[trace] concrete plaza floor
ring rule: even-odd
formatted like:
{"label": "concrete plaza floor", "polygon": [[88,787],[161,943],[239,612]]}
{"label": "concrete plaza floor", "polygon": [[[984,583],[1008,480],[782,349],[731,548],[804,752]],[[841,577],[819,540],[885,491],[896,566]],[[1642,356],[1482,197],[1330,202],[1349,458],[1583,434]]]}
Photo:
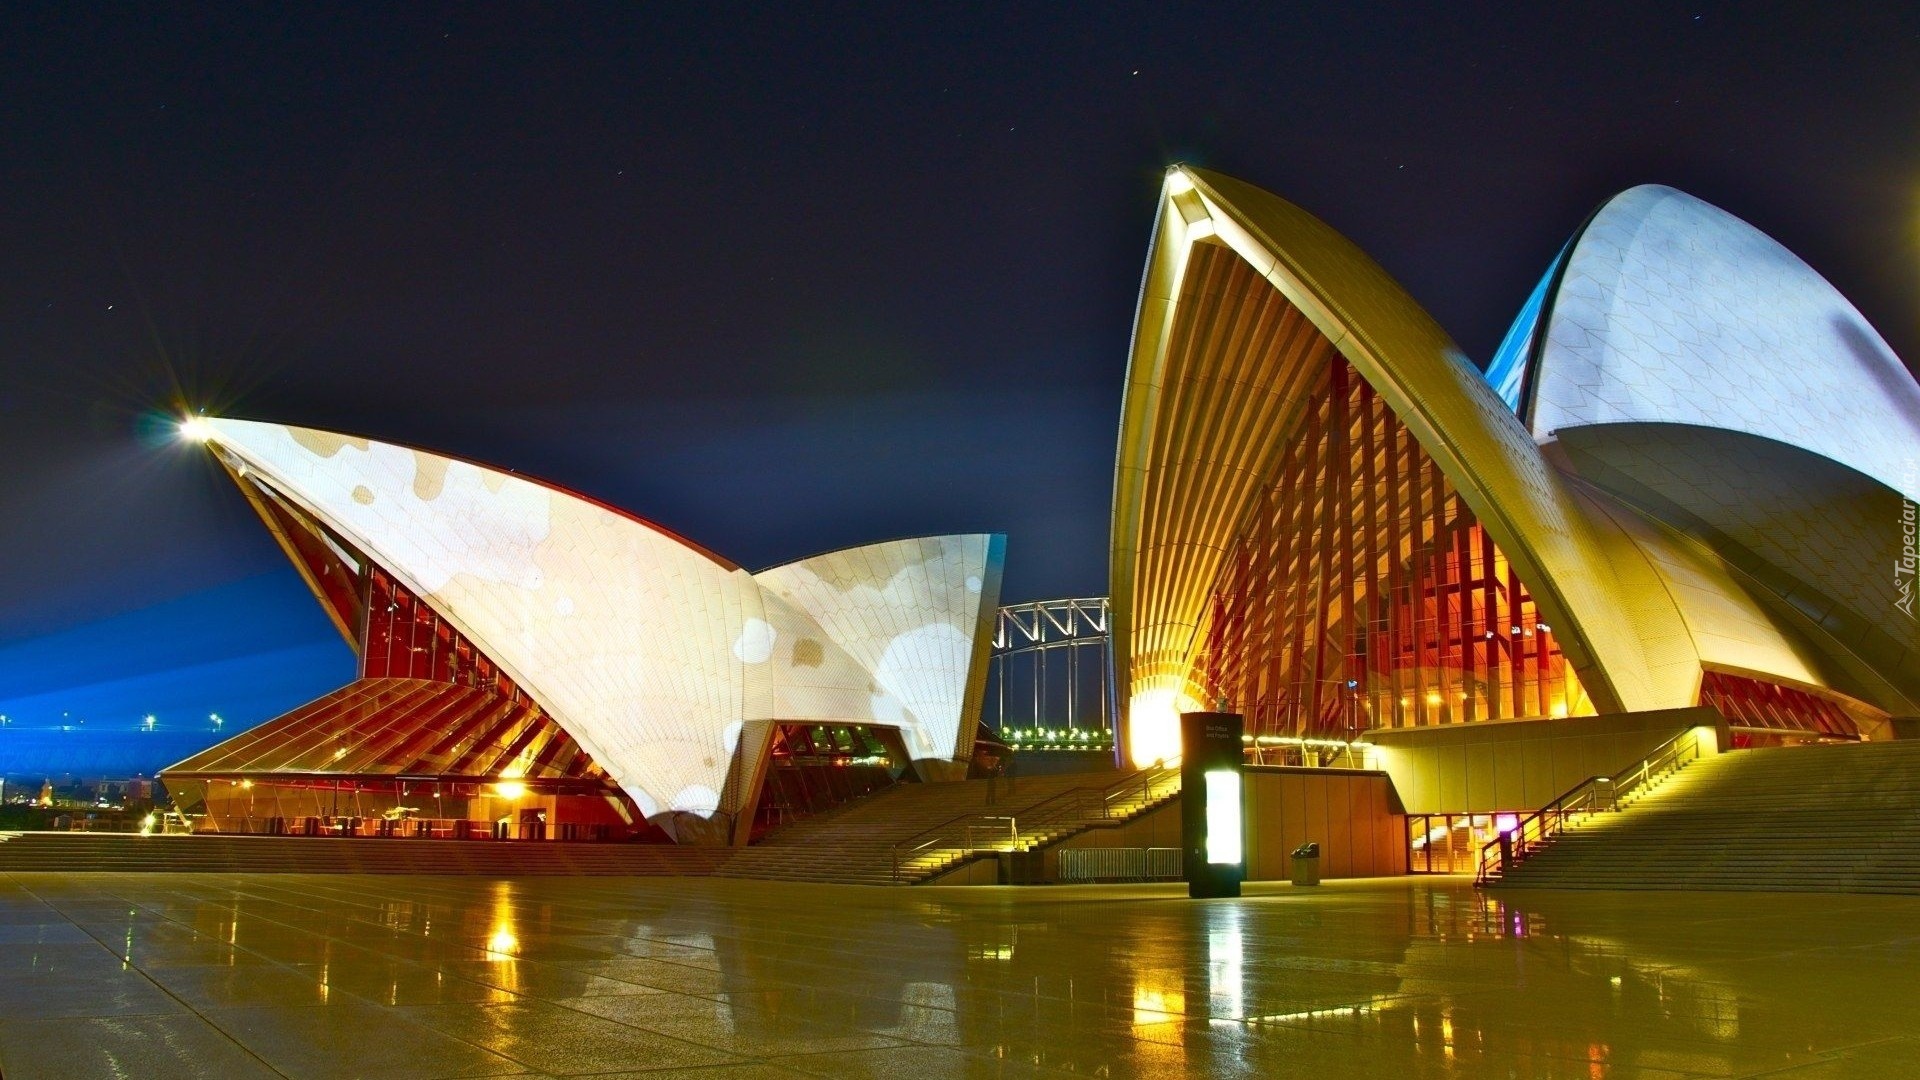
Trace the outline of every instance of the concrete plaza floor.
{"label": "concrete plaza floor", "polygon": [[1920,1075],[1920,900],[1850,895],[1478,892],[1457,878],[1339,882],[1320,889],[1261,888],[1239,901],[1187,902],[1178,888],[876,889],[713,880],[22,874],[0,878],[0,1071],[7,1080],[101,1077],[408,1077],[641,1074],[652,1078],[1170,1076],[1436,1077],[1775,1076],[1788,1080]]}

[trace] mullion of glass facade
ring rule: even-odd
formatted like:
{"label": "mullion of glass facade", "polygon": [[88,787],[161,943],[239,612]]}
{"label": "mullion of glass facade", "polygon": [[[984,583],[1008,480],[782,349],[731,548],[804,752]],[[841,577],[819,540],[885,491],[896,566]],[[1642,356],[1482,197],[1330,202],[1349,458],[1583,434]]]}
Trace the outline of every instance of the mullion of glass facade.
{"label": "mullion of glass facade", "polygon": [[353,644],[358,645],[358,630],[364,623],[365,615],[361,579],[361,561],[343,558],[338,546],[302,512],[288,503],[273,489],[263,486],[253,489],[260,493],[257,503],[270,518],[269,525],[298,564],[310,585],[340,626],[353,630]]}
{"label": "mullion of glass facade", "polygon": [[1836,702],[1798,688],[1717,671],[1706,671],[1702,679],[1701,702],[1715,707],[1732,725],[1784,731],[1802,731],[1841,737],[1857,737],[1859,729],[1855,719]]}
{"label": "mullion of glass facade", "polygon": [[448,684],[441,684],[423,698],[415,701],[406,713],[396,712],[385,718],[384,734],[389,736],[369,759],[369,764],[387,761],[411,759],[415,754],[405,752],[403,748],[420,745],[422,733],[438,731],[461,722],[470,714],[483,710],[485,699],[476,699],[469,690]]}
{"label": "mullion of glass facade", "polygon": [[1406,819],[1408,850],[1408,872],[1414,874],[1471,874],[1477,872],[1482,852],[1487,844],[1495,840],[1502,829],[1512,829],[1523,815],[1519,810],[1477,814],[1409,814]]}
{"label": "mullion of glass facade", "polygon": [[1252,735],[1339,737],[1377,728],[1591,713],[1592,707],[1518,576],[1443,473],[1367,381],[1343,357],[1318,358],[1308,403],[1266,478],[1254,510],[1241,527],[1212,593],[1194,678],[1209,696],[1247,714]]}
{"label": "mullion of glass facade", "polygon": [[376,706],[381,690],[354,683],[345,694],[338,692],[304,707],[286,721],[272,723],[259,729],[270,736],[244,764],[244,772],[293,771],[302,767],[302,754],[317,753],[320,744],[331,738],[334,732],[354,722],[354,717]]}
{"label": "mullion of glass facade", "polygon": [[427,605],[377,565],[369,574],[367,612],[361,675],[366,678],[414,678],[488,689],[517,702],[525,697],[494,663]]}
{"label": "mullion of glass facade", "polygon": [[482,709],[477,709],[461,717],[459,722],[432,729],[438,738],[422,755],[423,764],[435,772],[451,775],[469,772],[475,763],[474,748],[485,744],[487,731],[515,716],[517,707],[504,699],[494,698]]}
{"label": "mullion of glass facade", "polygon": [[408,679],[360,680],[170,769],[178,776],[338,777],[366,785],[383,776],[502,778],[605,782],[605,775],[562,730],[533,705],[505,700],[483,689]]}
{"label": "mullion of glass facade", "polygon": [[368,692],[338,703],[307,718],[305,723],[287,728],[287,739],[272,771],[312,773],[345,771],[355,765],[343,763],[344,738],[356,735],[363,727],[397,709],[405,709],[431,693],[431,686],[401,683],[367,687]]}

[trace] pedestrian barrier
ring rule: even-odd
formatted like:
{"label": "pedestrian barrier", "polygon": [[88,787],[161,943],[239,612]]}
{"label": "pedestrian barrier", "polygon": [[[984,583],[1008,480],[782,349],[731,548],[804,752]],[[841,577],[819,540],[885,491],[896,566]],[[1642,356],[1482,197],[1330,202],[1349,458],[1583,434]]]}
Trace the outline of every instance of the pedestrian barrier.
{"label": "pedestrian barrier", "polygon": [[1104,881],[1129,882],[1179,879],[1182,875],[1181,851],[1176,848],[1067,848],[1059,851],[1059,880],[1064,883]]}

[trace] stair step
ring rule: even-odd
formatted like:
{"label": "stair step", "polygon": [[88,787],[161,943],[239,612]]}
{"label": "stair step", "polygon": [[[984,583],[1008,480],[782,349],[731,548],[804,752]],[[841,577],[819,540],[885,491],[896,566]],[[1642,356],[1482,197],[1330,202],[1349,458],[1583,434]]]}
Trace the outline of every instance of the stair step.
{"label": "stair step", "polygon": [[[715,874],[719,876],[895,885],[895,847],[971,814],[1020,815],[1073,791],[1101,792],[1124,774],[1105,772],[1021,779],[1013,783],[978,780],[946,783],[902,785],[878,792],[832,812],[796,821],[743,852]],[[913,859],[902,865],[902,878],[918,882],[954,869],[980,855],[941,849],[936,857]],[[1070,823],[1039,830],[1022,828],[1019,842],[1028,848],[1052,843],[1090,827],[1091,823]],[[1116,805],[1122,819],[1130,819],[1165,802],[1164,796],[1141,803]]]}
{"label": "stair step", "polygon": [[1920,741],[1741,750],[1698,761],[1670,776],[1617,813],[1589,815],[1532,852],[1495,884],[1502,886],[1580,889],[1715,889],[1866,892],[1920,894]]}
{"label": "stair step", "polygon": [[[1101,792],[1122,776],[1108,772],[996,782],[978,781],[898,785],[795,822],[747,849],[658,845],[201,835],[144,837],[130,834],[0,833],[0,872],[163,872],[484,874],[498,876],[554,874],[711,876],[876,885],[895,885],[894,846],[971,813],[1018,816],[1071,791]],[[939,857],[912,861],[905,876],[919,881],[951,870],[978,856],[971,853],[941,852]],[[1056,842],[1093,824],[1067,822],[1046,828],[1022,830],[1021,843],[1032,846]],[[1155,798],[1120,805],[1118,822],[1162,806],[1170,796],[1159,793]]]}

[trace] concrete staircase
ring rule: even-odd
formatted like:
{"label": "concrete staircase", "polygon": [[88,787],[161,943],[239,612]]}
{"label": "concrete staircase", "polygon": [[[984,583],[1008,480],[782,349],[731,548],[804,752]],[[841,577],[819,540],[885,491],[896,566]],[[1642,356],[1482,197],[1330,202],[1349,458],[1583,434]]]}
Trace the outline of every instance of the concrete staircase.
{"label": "concrete staircase", "polygon": [[735,855],[731,849],[652,844],[355,839],[197,834],[143,836],[126,833],[21,832],[0,835],[0,872],[139,872],[433,874],[497,876],[588,875],[705,876]]}
{"label": "concrete staircase", "polygon": [[1590,815],[1509,871],[1498,886],[1580,889],[1661,889],[1822,891],[1920,894],[1920,740],[1772,748],[1730,752],[1691,763],[1620,812]]}
{"label": "concrete staircase", "polygon": [[[1129,774],[1104,772],[1023,778],[1015,782],[976,780],[943,783],[903,784],[783,828],[738,855],[716,871],[716,876],[882,885],[918,883],[981,853],[945,846],[938,856],[914,861],[895,878],[895,847],[952,825],[959,835],[970,822],[984,840],[999,828],[1019,828],[1018,847],[1025,849],[1056,841],[1090,826],[1083,808],[1097,801]],[[1133,816],[1165,801],[1171,794],[1154,788],[1147,799],[1121,798],[1106,813]],[[998,818],[1013,818],[1013,824],[995,823]],[[1009,833],[1007,847],[1017,843]]]}

